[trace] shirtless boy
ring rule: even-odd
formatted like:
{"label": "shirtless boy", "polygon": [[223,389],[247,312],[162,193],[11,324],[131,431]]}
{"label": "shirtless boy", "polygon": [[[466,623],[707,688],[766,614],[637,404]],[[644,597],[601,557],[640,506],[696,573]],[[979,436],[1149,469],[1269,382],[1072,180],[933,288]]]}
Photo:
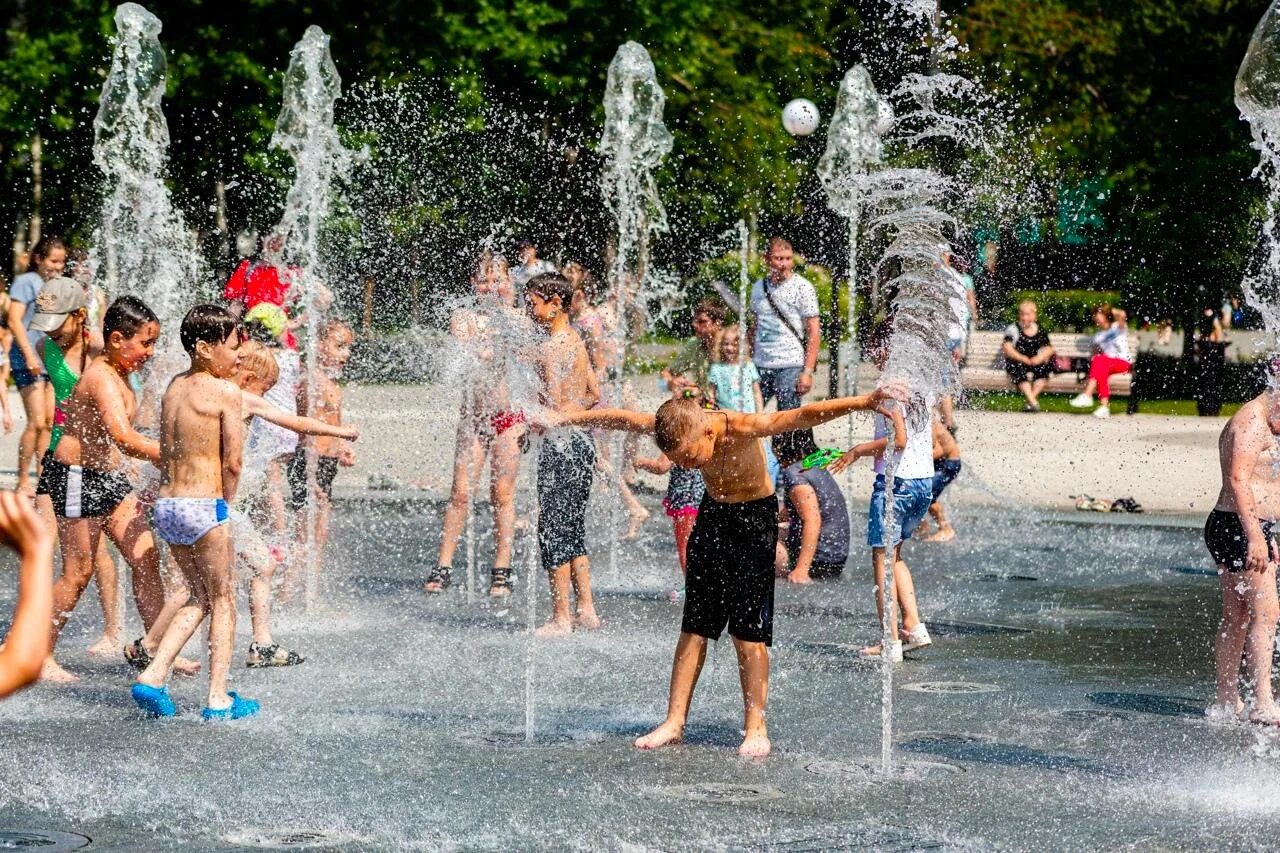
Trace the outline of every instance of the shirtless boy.
{"label": "shirtless boy", "polygon": [[694,688],[705,658],[707,639],[717,639],[727,625],[737,653],[744,706],[744,739],[738,750],[744,756],[763,757],[771,750],[765,719],[773,612],[774,562],[777,534],[777,502],[760,438],[799,429],[808,429],[853,412],[875,409],[889,397],[904,399],[907,391],[900,385],[887,385],[868,395],[817,402],[777,413],[753,414],[704,409],[695,398],[685,397],[665,402],[654,415],[611,409],[550,416],[547,424],[590,426],[653,434],[659,448],[676,464],[701,471],[707,488],[688,544],[686,596],[681,632],[673,662],[667,719],[658,727],[635,741],[636,748],[651,749],[681,742]]}
{"label": "shirtless boy", "polygon": [[[565,635],[577,627],[592,630],[601,625],[592,597],[585,536],[586,514],[595,460],[595,448],[590,436],[579,429],[545,437],[540,446],[537,482],[539,504],[538,535],[543,570],[549,573],[553,605],[552,618],[538,630],[538,635]],[[570,321],[569,309],[574,289],[570,282],[556,272],[536,276],[525,285],[530,317],[549,337],[538,345],[536,367],[543,386],[542,402],[553,414],[566,415],[584,412],[599,401],[599,386],[585,347]],[[571,584],[577,596],[576,614],[571,614],[569,600]]]}
{"label": "shirtless boy", "polygon": [[[309,442],[299,444],[288,471],[288,477],[292,493],[292,507],[303,525],[311,524],[302,538],[318,560],[322,556],[327,543],[333,483],[339,466],[350,467],[355,464],[355,453],[348,443],[334,436],[317,436]],[[337,380],[350,357],[354,336],[352,329],[342,321],[332,320],[322,326],[316,351],[316,401],[313,414],[316,419],[335,427],[341,425],[342,389]],[[309,479],[308,470],[313,459],[315,468],[316,498],[316,518],[312,521],[307,518]],[[312,411],[306,399],[307,387],[304,381],[300,387],[299,411]]]}
{"label": "shirtless boy", "polygon": [[183,318],[180,340],[191,361],[190,369],[172,379],[162,399],[160,455],[161,485],[153,516],[157,532],[169,545],[171,554],[187,580],[191,596],[170,622],[149,666],[139,676],[131,691],[134,699],[146,712],[160,717],[177,714],[165,683],[174,660],[207,615],[211,618],[209,633],[209,689],[202,715],[207,720],[237,719],[257,713],[259,704],[226,690],[236,619],[228,506],[235,498],[241,467],[244,413],[243,392],[231,381],[238,367],[241,330],[235,317],[222,306],[198,305]]}
{"label": "shirtless boy", "polygon": [[[1280,513],[1280,478],[1277,474],[1276,436],[1280,434],[1280,399],[1270,389],[1244,405],[1225,425],[1219,440],[1222,485],[1218,500],[1205,525],[1205,542],[1218,568],[1223,600],[1222,619],[1215,637],[1216,693],[1214,702],[1206,711],[1207,716],[1225,721],[1243,717],[1254,723],[1280,726],[1280,708],[1272,698],[1271,667],[1278,612],[1276,577],[1277,551],[1271,530]],[[1242,656],[1254,696],[1251,709],[1242,701],[1239,686]]]}
{"label": "shirtless boy", "polygon": [[[132,425],[138,404],[127,378],[152,357],[160,331],[156,315],[139,299],[128,295],[113,302],[104,318],[105,351],[91,362],[61,408],[65,415],[61,439],[41,471],[36,493],[50,496],[56,518],[63,559],[63,572],[54,585],[54,616],[51,648],[56,646],[58,636],[94,573],[94,560],[103,532],[117,547],[132,571],[135,602],[145,628],[161,630],[180,603],[177,594],[166,604],[153,535],[127,477],[120,471],[124,455],[153,462],[159,459],[159,443],[139,433]],[[126,647],[125,656],[133,663],[146,662],[155,645],[150,635]],[[44,680],[66,682],[79,680],[56,663],[51,651],[41,675]],[[180,670],[193,673],[199,665],[182,660]]]}

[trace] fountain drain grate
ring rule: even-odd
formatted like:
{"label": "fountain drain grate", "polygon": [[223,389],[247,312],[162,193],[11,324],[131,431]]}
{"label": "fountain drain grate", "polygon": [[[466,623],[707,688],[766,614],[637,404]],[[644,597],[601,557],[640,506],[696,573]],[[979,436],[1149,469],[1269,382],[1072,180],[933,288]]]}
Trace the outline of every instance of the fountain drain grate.
{"label": "fountain drain grate", "polygon": [[0,850],[38,850],[47,853],[57,853],[82,849],[90,845],[92,839],[82,834],[57,831],[16,829],[0,830]]}
{"label": "fountain drain grate", "polygon": [[998,685],[991,684],[957,681],[937,681],[935,682],[920,682],[902,685],[902,689],[908,691],[926,693],[960,695],[965,695],[997,692],[1001,689]]}
{"label": "fountain drain grate", "polygon": [[[876,759],[861,759],[852,761],[824,760],[815,761],[805,766],[805,770],[816,775],[839,777],[846,780],[857,779],[870,782],[883,778],[880,761]],[[896,760],[893,765],[893,779],[905,781],[922,781],[929,778],[958,775],[966,772],[965,768],[949,763],[910,759],[908,760]]]}
{"label": "fountain drain grate", "polygon": [[1132,722],[1138,719],[1138,714],[1129,711],[1097,708],[1093,709],[1086,708],[1068,709],[1052,712],[1061,719],[1082,722],[1109,721],[1122,722]]}
{"label": "fountain drain grate", "polygon": [[780,839],[755,846],[729,849],[765,853],[819,853],[823,851],[846,851],[873,850],[888,853],[908,853],[915,851],[944,849],[947,845],[943,842],[917,835],[910,830],[893,827],[868,826]]}
{"label": "fountain drain grate", "polygon": [[988,743],[994,742],[995,738],[990,735],[964,732],[953,732],[924,730],[905,733],[898,738],[899,741],[921,744],[954,745]]}
{"label": "fountain drain grate", "polygon": [[1019,574],[986,573],[978,576],[977,580],[985,582],[1034,582],[1039,581],[1037,577],[1027,575]]}
{"label": "fountain drain grate", "polygon": [[689,785],[675,785],[658,788],[655,792],[663,798],[686,800],[703,803],[724,804],[728,805],[754,803],[779,799],[784,796],[782,791],[772,786],[714,782],[705,782]]}

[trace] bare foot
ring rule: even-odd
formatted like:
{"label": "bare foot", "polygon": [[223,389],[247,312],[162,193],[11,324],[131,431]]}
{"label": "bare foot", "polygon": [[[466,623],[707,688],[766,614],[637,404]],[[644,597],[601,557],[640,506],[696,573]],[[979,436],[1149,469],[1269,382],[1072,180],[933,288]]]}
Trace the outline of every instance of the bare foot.
{"label": "bare foot", "polygon": [[647,734],[636,739],[633,744],[637,749],[649,750],[678,744],[682,742],[683,734],[683,725],[670,721],[666,721],[658,727]]}
{"label": "bare foot", "polygon": [[581,629],[594,631],[600,629],[602,625],[602,621],[598,615],[593,611],[584,613],[580,611],[575,617],[574,622],[574,626]]}
{"label": "bare foot", "polygon": [[1255,708],[1248,716],[1249,723],[1271,726],[1280,726],[1280,707],[1274,703],[1266,705],[1261,705]]}
{"label": "bare foot", "polygon": [[573,627],[572,621],[567,619],[553,619],[548,622],[534,631],[534,637],[553,637],[566,636],[572,633]]}
{"label": "bare foot", "polygon": [[738,749],[738,753],[744,757],[759,758],[767,756],[771,750],[771,743],[764,728],[757,731],[747,733],[742,743]]}
{"label": "bare foot", "polygon": [[638,538],[641,526],[650,516],[650,512],[642,508],[637,512],[633,512],[630,517],[628,531],[621,537],[621,541],[632,541]]}
{"label": "bare foot", "polygon": [[121,640],[119,636],[107,635],[105,633],[101,639],[89,647],[87,651],[90,655],[108,657],[115,657],[122,645]]}
{"label": "bare foot", "polygon": [[954,540],[956,535],[953,527],[948,525],[928,536],[924,537],[924,541],[937,542],[946,542]]}
{"label": "bare foot", "polygon": [[811,577],[808,573],[801,574],[795,570],[786,576],[789,582],[798,585],[806,585],[814,583]]}
{"label": "bare foot", "polygon": [[200,662],[180,657],[175,659],[172,670],[177,674],[190,677],[198,674],[201,668]]}
{"label": "bare foot", "polygon": [[1245,716],[1245,707],[1243,702],[1238,699],[1233,702],[1224,703],[1216,701],[1205,709],[1205,716],[1209,722],[1215,724],[1227,724],[1239,722]]}
{"label": "bare foot", "polygon": [[44,660],[39,678],[41,682],[67,684],[79,682],[79,678],[61,667],[51,655]]}

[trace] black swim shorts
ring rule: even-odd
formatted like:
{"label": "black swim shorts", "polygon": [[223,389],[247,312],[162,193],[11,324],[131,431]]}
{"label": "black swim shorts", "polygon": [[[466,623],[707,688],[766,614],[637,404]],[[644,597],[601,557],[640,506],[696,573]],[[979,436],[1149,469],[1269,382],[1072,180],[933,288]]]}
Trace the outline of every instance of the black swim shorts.
{"label": "black swim shorts", "polygon": [[[1224,566],[1230,571],[1242,571],[1245,567],[1248,547],[1245,532],[1237,514],[1230,512],[1214,509],[1206,522],[1204,534],[1206,544],[1215,563],[1219,566]],[[1259,519],[1263,533],[1269,542],[1272,540],[1273,521]]]}
{"label": "black swim shorts", "polygon": [[542,440],[537,473],[537,491],[539,500],[538,523],[538,536],[543,570],[551,571],[573,559],[587,555],[585,536],[586,515],[595,463],[595,448],[590,438],[583,432],[573,431],[567,434],[550,435]]}
{"label": "black swim shorts", "polygon": [[707,494],[703,499],[687,547],[686,597],[683,611],[682,632],[717,640],[726,626],[731,636],[744,641],[771,645],[774,590],[774,562],[777,539],[778,503],[774,496],[742,503],[720,503]]}
{"label": "black swim shorts", "polygon": [[110,515],[133,490],[130,482],[122,473],[83,468],[78,465],[68,465],[55,460],[50,452],[43,456],[41,473],[37,486],[37,493],[50,495],[56,518],[97,518]]}
{"label": "black swim shorts", "polygon": [[[295,511],[300,511],[306,507],[307,501],[308,476],[307,467],[307,451],[299,446],[290,459],[286,474],[290,489],[290,506]],[[317,456],[316,480],[318,489],[327,499],[332,497],[333,484],[339,465],[337,457],[327,456]]]}

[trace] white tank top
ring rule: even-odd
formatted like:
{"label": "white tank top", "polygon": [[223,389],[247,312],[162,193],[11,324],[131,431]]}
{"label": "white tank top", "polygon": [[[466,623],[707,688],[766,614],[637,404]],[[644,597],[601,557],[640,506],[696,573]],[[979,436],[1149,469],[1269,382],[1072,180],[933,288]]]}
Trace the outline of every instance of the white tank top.
{"label": "white tank top", "polygon": [[[915,479],[932,478],[934,473],[933,462],[932,429],[930,421],[926,418],[918,419],[923,421],[923,428],[913,428],[911,417],[906,420],[907,432],[907,441],[906,446],[896,464],[894,475],[898,479]],[[892,420],[878,413],[875,416],[875,439],[888,437],[889,443],[885,451],[885,455],[893,451],[893,431]],[[875,460],[875,472],[883,475],[885,467],[885,458],[881,456]]]}

